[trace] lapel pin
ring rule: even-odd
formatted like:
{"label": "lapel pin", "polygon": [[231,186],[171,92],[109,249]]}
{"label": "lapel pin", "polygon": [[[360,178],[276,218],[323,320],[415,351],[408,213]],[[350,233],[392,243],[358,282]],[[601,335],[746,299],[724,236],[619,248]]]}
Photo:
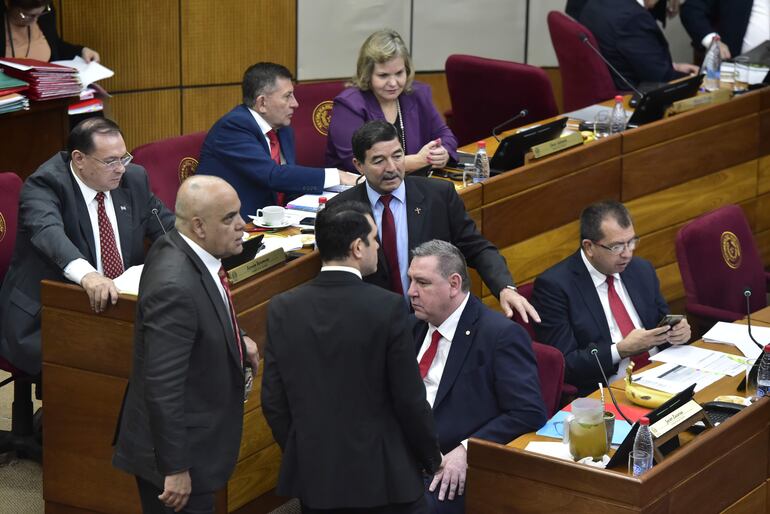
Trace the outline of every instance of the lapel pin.
{"label": "lapel pin", "polygon": [[416,207],[414,210],[417,215],[420,215],[422,210],[420,207]]}
{"label": "lapel pin", "polygon": [[469,331],[471,330],[466,330],[465,335],[468,336],[469,336],[471,332]]}
{"label": "lapel pin", "polygon": [[121,205],[119,206],[121,211],[126,211],[127,209],[128,208],[124,205]]}

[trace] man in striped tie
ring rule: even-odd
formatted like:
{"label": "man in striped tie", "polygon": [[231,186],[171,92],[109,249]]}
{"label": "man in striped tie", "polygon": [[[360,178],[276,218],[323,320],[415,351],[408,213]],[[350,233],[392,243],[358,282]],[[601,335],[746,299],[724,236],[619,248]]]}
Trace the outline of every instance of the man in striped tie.
{"label": "man in striped tie", "polygon": [[522,327],[484,305],[480,300],[469,293],[470,282],[464,257],[456,247],[446,241],[430,240],[413,249],[408,275],[411,282],[407,292],[419,322],[414,327],[417,358],[428,401],[432,407],[442,453],[444,457],[444,469],[431,477],[426,477],[426,498],[433,513],[464,513],[464,492],[467,463],[466,452],[468,437],[475,437],[504,444],[523,434],[539,429],[546,421],[545,409],[540,391],[536,362],[529,337]]}

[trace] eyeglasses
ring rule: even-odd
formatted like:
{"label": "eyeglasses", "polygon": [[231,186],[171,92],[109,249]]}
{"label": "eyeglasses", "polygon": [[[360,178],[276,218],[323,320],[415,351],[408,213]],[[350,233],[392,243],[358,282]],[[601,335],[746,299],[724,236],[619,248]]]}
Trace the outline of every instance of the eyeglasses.
{"label": "eyeglasses", "polygon": [[622,243],[616,243],[610,246],[609,246],[593,241],[592,242],[598,246],[602,247],[610,252],[615,255],[620,255],[627,247],[629,251],[633,252],[638,246],[640,238],[636,236],[626,242]]}
{"label": "eyeglasses", "polygon": [[45,15],[49,14],[52,10],[51,6],[50,4],[45,7],[43,11],[37,14],[28,14],[21,10],[18,11],[18,15],[20,19],[25,21],[29,20],[33,20]]}
{"label": "eyeglasses", "polygon": [[89,157],[104,165],[108,170],[114,171],[118,169],[121,165],[124,167],[128,165],[133,159],[133,155],[127,152],[124,156],[106,161],[104,161],[93,156],[86,154]]}

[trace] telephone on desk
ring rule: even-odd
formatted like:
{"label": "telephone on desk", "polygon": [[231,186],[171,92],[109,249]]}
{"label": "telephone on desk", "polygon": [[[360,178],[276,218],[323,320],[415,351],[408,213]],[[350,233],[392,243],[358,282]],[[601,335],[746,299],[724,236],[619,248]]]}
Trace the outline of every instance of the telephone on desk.
{"label": "telephone on desk", "polygon": [[[702,404],[702,407],[706,414],[706,415],[715,427],[725,421],[745,408],[745,406],[736,403],[724,401],[713,401]],[[705,430],[705,425],[701,422],[697,422],[688,430],[696,434]]]}

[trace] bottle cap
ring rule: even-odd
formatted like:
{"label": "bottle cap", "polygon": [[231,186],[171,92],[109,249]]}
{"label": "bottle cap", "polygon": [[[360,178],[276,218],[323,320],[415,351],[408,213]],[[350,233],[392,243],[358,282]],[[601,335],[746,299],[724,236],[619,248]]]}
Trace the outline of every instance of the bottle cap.
{"label": "bottle cap", "polygon": [[766,353],[770,353],[770,344],[769,344],[764,347],[764,352]]}
{"label": "bottle cap", "polygon": [[640,419],[639,417],[639,424],[642,426],[649,426],[650,423],[649,418],[645,417],[641,417]]}
{"label": "bottle cap", "polygon": [[327,203],[327,198],[325,196],[321,196],[320,198],[319,196],[318,203],[319,205]]}
{"label": "bottle cap", "polygon": [[477,142],[477,146],[478,148],[482,148],[486,149],[486,141],[482,140]]}
{"label": "bottle cap", "polygon": [[618,95],[616,96],[615,97],[615,102],[622,102],[623,100],[623,96],[619,95]]}

